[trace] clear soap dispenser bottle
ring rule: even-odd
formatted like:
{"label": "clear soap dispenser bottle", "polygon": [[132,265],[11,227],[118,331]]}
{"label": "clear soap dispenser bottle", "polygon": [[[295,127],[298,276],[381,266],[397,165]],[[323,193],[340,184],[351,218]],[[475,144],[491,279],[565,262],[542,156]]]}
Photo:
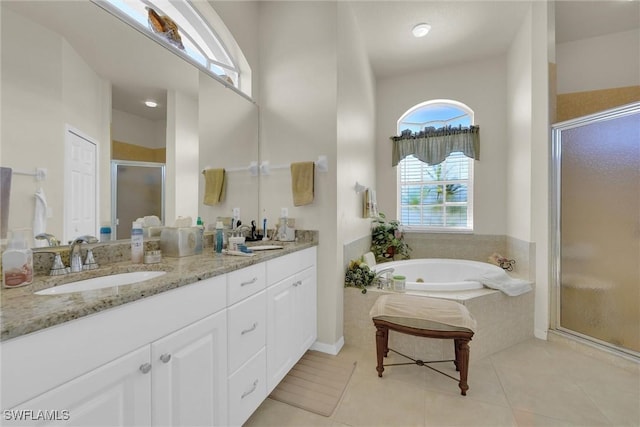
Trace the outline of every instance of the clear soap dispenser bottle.
{"label": "clear soap dispenser bottle", "polygon": [[224,236],[223,235],[223,225],[222,221],[217,221],[216,224],[215,246],[215,252],[218,253],[222,253]]}

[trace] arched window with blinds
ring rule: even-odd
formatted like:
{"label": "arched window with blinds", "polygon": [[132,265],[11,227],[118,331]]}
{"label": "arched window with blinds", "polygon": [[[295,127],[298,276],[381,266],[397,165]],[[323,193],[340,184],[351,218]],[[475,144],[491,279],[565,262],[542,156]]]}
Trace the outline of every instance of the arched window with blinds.
{"label": "arched window with blinds", "polygon": [[405,113],[398,121],[398,136],[392,137],[393,149],[393,164],[398,166],[398,190],[397,217],[406,230],[461,231],[473,231],[473,160],[479,158],[479,129],[473,125],[473,111],[464,104],[449,100],[433,100],[416,105]]}

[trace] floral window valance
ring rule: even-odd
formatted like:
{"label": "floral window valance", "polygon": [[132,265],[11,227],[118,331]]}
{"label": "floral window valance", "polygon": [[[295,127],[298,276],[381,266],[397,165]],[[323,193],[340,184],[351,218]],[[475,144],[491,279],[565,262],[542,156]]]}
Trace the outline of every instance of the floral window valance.
{"label": "floral window valance", "polygon": [[410,155],[430,165],[435,165],[441,163],[453,152],[461,152],[467,157],[479,160],[480,147],[479,126],[460,127],[446,127],[440,128],[428,127],[417,133],[410,130],[405,130],[398,136],[391,137],[393,146],[392,155],[392,166],[396,166],[401,160]]}

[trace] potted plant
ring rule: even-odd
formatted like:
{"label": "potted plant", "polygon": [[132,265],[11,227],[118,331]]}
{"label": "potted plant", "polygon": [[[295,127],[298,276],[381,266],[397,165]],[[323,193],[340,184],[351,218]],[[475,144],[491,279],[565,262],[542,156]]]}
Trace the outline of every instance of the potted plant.
{"label": "potted plant", "polygon": [[411,249],[404,240],[404,236],[399,221],[395,220],[387,221],[386,217],[383,213],[379,213],[379,216],[373,220],[372,227],[372,239],[371,250],[375,256],[377,262],[381,262],[390,261],[396,259],[408,259]]}

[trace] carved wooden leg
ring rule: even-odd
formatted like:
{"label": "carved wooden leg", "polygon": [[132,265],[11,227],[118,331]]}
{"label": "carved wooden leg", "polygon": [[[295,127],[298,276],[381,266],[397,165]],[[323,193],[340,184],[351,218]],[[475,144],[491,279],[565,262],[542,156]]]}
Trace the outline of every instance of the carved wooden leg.
{"label": "carved wooden leg", "polygon": [[384,329],[384,357],[387,357],[388,355],[389,349],[388,345],[389,333],[389,329],[390,328],[386,327]]}
{"label": "carved wooden leg", "polygon": [[459,351],[458,349],[459,341],[458,339],[454,339],[454,343],[455,357],[454,363],[456,368],[456,371],[460,371],[459,364]]}
{"label": "carved wooden leg", "polygon": [[377,330],[376,333],[376,343],[377,361],[377,365],[376,369],[380,378],[384,370],[383,359],[385,355],[385,350],[387,349],[386,342],[388,335],[388,327],[380,325],[376,325]]}
{"label": "carved wooden leg", "polygon": [[459,387],[462,395],[466,395],[466,392],[469,388],[467,381],[468,372],[469,356],[469,348],[468,344],[469,340],[463,339],[456,340],[457,359],[459,367],[460,375]]}

